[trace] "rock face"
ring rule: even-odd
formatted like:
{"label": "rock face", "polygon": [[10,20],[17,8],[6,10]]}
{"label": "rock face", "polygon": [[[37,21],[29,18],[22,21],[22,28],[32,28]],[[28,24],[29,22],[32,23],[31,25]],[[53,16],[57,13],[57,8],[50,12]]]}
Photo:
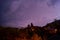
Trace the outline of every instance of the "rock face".
{"label": "rock face", "polygon": [[32,39],[33,40],[42,40],[41,36],[38,36],[38,34],[33,34]]}
{"label": "rock face", "polygon": [[24,30],[21,30],[17,38],[15,39],[18,40],[42,40],[42,38],[41,35],[42,37],[41,33],[42,35],[41,30],[39,32],[39,27],[33,26],[32,27],[28,27],[23,29]]}

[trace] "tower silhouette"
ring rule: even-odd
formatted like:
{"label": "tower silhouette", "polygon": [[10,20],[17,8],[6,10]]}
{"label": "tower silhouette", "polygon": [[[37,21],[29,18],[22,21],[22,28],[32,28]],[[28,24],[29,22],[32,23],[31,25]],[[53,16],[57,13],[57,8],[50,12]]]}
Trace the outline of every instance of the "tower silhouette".
{"label": "tower silhouette", "polygon": [[31,23],[31,27],[33,27],[33,23]]}

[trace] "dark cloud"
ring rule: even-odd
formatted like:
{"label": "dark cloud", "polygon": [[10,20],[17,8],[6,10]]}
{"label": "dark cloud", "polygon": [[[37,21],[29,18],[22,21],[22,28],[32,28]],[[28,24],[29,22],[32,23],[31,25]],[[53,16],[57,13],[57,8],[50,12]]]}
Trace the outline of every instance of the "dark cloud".
{"label": "dark cloud", "polygon": [[55,6],[59,1],[60,3],[60,0],[49,0],[47,3],[48,6]]}
{"label": "dark cloud", "polygon": [[0,25],[1,25],[6,22],[8,21],[5,21],[5,16],[7,15],[5,15],[8,10],[9,10],[9,6],[11,3],[11,1],[9,0],[0,0]]}

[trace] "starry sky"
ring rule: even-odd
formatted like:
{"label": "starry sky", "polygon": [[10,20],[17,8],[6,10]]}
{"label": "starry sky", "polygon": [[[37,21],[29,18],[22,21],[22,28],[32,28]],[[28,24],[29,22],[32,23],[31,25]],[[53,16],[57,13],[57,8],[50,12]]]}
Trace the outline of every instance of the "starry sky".
{"label": "starry sky", "polygon": [[28,24],[33,23],[35,25],[39,26],[43,26],[50,22],[54,21],[54,19],[60,19],[60,0],[0,0],[0,25],[5,26],[11,26],[16,27],[20,26],[24,27],[22,26],[27,26]]}

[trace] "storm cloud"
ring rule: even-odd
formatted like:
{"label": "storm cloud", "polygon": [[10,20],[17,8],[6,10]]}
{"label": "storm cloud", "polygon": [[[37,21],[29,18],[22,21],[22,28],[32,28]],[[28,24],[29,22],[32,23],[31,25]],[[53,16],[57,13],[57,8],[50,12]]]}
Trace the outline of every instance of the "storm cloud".
{"label": "storm cloud", "polygon": [[1,20],[0,25],[7,26],[16,26],[14,27],[19,26],[26,26],[32,22],[34,25],[43,26],[47,24],[49,22],[51,22],[55,19],[60,19],[60,7],[59,3],[60,5],[60,0],[4,0],[0,1],[0,8],[1,12],[0,10],[1,18],[0,22]]}
{"label": "storm cloud", "polygon": [[57,6],[55,5],[60,4],[60,0],[49,0],[47,3],[48,6]]}

